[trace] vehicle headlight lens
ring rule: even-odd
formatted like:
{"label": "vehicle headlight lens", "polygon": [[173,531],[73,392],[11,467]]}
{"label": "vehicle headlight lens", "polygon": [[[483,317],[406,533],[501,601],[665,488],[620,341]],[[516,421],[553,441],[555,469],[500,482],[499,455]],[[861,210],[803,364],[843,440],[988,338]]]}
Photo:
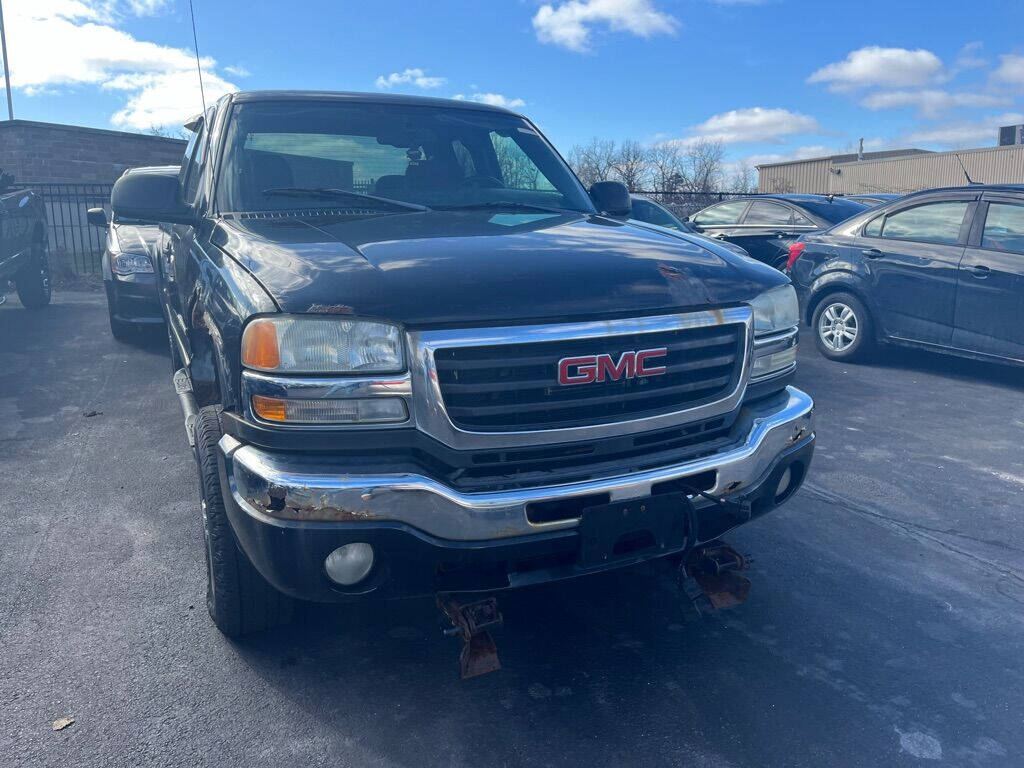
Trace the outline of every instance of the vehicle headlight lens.
{"label": "vehicle headlight lens", "polygon": [[767,291],[755,298],[751,303],[754,319],[754,331],[756,336],[779,332],[797,326],[799,322],[799,310],[797,297],[793,286],[787,284]]}
{"label": "vehicle headlight lens", "polygon": [[266,372],[319,374],[394,373],[404,370],[405,366],[401,333],[397,326],[379,322],[344,319],[336,317],[296,316],[281,316],[256,318],[246,326],[242,339],[242,364],[249,368]]}
{"label": "vehicle headlight lens", "polygon": [[110,255],[110,263],[112,272],[121,275],[149,273],[154,273],[153,263],[149,256],[144,254],[122,253],[119,253]]}
{"label": "vehicle headlight lens", "polygon": [[753,357],[750,376],[752,380],[771,376],[792,368],[796,362],[797,336],[795,330],[799,323],[799,309],[795,289],[790,285],[784,285],[770,290],[757,297],[751,304],[753,310],[755,335]]}

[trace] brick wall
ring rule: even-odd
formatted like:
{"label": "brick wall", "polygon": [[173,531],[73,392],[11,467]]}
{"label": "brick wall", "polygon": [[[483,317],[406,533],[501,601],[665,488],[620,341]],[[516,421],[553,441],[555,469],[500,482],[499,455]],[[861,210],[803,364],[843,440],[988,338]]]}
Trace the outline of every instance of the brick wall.
{"label": "brick wall", "polygon": [[130,166],[180,164],[186,143],[182,140],[116,131],[21,120],[0,122],[0,168],[13,174],[17,181],[38,182],[112,183]]}

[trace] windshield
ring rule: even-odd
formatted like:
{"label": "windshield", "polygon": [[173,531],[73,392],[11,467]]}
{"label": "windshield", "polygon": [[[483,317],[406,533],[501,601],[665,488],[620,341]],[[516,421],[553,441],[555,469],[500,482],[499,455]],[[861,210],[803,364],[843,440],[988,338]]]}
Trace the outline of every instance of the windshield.
{"label": "windshield", "polygon": [[321,208],[397,213],[430,208],[468,208],[501,204],[594,212],[588,197],[568,168],[532,126],[522,118],[495,112],[447,107],[372,103],[302,102],[246,102],[235,105],[229,128],[217,196],[221,211],[307,210]]}

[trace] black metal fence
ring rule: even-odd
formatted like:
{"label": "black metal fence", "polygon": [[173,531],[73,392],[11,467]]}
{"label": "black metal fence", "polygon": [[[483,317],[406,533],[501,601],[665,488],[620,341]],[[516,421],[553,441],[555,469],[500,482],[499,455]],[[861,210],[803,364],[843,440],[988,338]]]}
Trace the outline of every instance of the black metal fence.
{"label": "black metal fence", "polygon": [[111,184],[76,183],[24,183],[17,186],[31,189],[41,196],[46,208],[49,231],[48,236],[50,259],[55,266],[63,264],[77,275],[99,273],[102,254],[106,240],[106,231],[88,224],[87,213],[88,208],[101,207],[109,212]]}

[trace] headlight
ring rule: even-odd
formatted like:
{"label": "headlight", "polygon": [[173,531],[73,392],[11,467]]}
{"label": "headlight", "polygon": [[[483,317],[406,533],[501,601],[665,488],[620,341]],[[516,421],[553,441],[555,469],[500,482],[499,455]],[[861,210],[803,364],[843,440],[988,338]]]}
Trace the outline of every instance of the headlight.
{"label": "headlight", "polygon": [[754,319],[754,331],[756,336],[779,332],[797,326],[799,322],[799,310],[797,297],[793,285],[783,285],[765,292],[754,299],[751,303]]}
{"label": "headlight", "polygon": [[110,263],[111,269],[115,274],[124,275],[142,273],[154,273],[153,262],[148,255],[141,254],[125,253],[110,254]]}
{"label": "headlight", "polygon": [[753,311],[755,335],[752,366],[750,375],[752,380],[771,376],[792,368],[796,364],[797,327],[799,323],[799,308],[795,290],[790,284],[768,290],[750,303]]}
{"label": "headlight", "polygon": [[333,316],[282,316],[256,318],[246,326],[242,339],[242,362],[246,367],[260,371],[291,374],[311,374],[396,373],[404,370],[405,366],[401,333],[398,327],[385,323],[346,319]]}

